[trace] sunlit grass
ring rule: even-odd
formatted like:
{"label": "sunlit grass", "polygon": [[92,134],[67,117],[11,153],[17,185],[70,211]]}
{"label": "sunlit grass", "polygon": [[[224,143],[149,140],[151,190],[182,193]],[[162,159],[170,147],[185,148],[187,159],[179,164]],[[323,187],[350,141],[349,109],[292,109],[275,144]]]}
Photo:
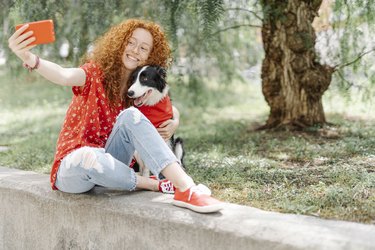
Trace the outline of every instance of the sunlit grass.
{"label": "sunlit grass", "polygon": [[[209,82],[208,86],[194,92],[181,85],[172,84],[172,98],[181,113],[181,124],[177,134],[185,140],[186,160],[187,172],[198,182],[204,183],[211,187],[215,196],[225,201],[281,212],[311,215],[326,218],[375,223],[375,131],[374,106],[370,102],[364,103],[353,97],[351,101],[340,98],[334,91],[326,93],[324,100],[327,119],[338,132],[338,137],[329,139],[322,136],[315,129],[297,132],[258,131],[254,129],[266,121],[269,110],[263,97],[260,85],[251,83],[222,86],[214,82]],[[8,146],[10,150],[0,153],[0,165],[46,173],[49,172],[60,127],[71,97],[70,89],[53,85],[40,79],[26,78],[30,76],[13,78],[6,76],[0,80],[0,106],[0,146]]]}
{"label": "sunlit grass", "polygon": [[28,75],[23,75],[16,78],[15,77],[5,76],[1,81],[0,104],[1,102],[0,118],[0,145],[9,147],[8,151],[0,153],[0,165],[3,165],[28,170],[33,170],[48,173],[50,169],[56,142],[60,127],[63,120],[70,97],[69,90],[51,84],[47,82]]}

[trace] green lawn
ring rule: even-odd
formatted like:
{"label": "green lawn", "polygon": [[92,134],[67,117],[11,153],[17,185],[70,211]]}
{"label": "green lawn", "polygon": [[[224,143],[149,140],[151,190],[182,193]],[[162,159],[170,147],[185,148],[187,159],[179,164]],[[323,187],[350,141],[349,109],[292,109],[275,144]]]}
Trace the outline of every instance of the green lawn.
{"label": "green lawn", "polygon": [[[361,222],[375,224],[375,117],[370,115],[375,105],[354,100],[346,103],[333,92],[326,93],[325,104],[328,120],[334,124],[329,131],[334,134],[333,138],[328,138],[316,128],[298,132],[255,131],[254,129],[265,122],[269,110],[260,91],[260,86],[249,84],[216,87],[212,82],[206,89],[200,89],[201,95],[197,96],[188,91],[184,85],[172,84],[172,97],[181,114],[181,124],[176,136],[181,136],[185,141],[187,171],[198,182],[204,183],[211,187],[215,196],[225,201],[252,206],[267,210],[310,215],[327,218]],[[58,132],[71,96],[70,89],[49,84],[31,74],[15,78],[5,75],[1,76],[0,85],[0,146],[8,146],[10,150],[0,153],[0,165],[46,173],[49,173]],[[200,106],[192,104],[199,101]]]}

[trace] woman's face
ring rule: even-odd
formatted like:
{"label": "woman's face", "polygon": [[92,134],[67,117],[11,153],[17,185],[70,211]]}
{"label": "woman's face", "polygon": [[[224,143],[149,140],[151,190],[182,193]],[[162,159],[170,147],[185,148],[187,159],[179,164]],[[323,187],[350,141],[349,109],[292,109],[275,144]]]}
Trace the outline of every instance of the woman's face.
{"label": "woman's face", "polygon": [[145,63],[149,56],[153,46],[153,38],[151,34],[148,30],[142,28],[138,28],[133,31],[132,35],[129,39],[128,43],[125,48],[122,58],[125,68],[129,70],[133,70],[139,66],[145,64]]}

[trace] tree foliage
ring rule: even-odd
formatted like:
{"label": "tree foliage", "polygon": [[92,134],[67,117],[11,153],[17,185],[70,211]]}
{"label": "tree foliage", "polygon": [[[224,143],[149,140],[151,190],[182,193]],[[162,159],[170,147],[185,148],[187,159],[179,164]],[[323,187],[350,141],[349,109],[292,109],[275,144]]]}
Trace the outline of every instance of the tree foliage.
{"label": "tree foliage", "polygon": [[[374,13],[375,4],[375,0],[356,0],[336,1],[330,0],[332,7],[329,19],[331,26],[327,29],[318,33],[328,33],[325,44],[320,44],[321,47],[325,46],[329,53],[324,54],[317,48],[322,57],[327,57],[324,59],[332,62],[331,66],[336,66],[336,72],[334,75],[334,87],[345,93],[349,87],[364,88],[373,86],[375,82],[374,68],[373,66],[375,45],[370,36],[373,34],[375,27],[375,17]],[[171,8],[183,10],[184,13],[176,15],[182,22],[181,15],[186,15],[186,12],[192,11],[191,16],[198,19],[196,22],[201,24],[206,28],[197,30],[200,37],[204,37],[205,42],[202,47],[207,46],[209,55],[214,55],[218,60],[218,65],[221,71],[226,73],[224,65],[220,66],[220,62],[224,62],[232,75],[234,70],[241,68],[237,63],[234,67],[230,67],[230,61],[236,60],[226,60],[225,54],[230,54],[230,49],[233,51],[237,49],[238,44],[227,41],[231,34],[235,34],[234,36],[238,37],[248,28],[257,30],[261,24],[263,19],[270,15],[276,18],[283,15],[282,10],[282,3],[279,3],[279,8],[272,8],[268,4],[261,5],[259,1],[214,1],[209,10],[206,8],[187,8],[177,1],[170,1]],[[188,1],[191,6],[203,5],[204,1],[200,0]],[[218,19],[212,18],[211,21],[206,21],[206,16],[215,15],[218,13]],[[254,46],[251,42],[241,39],[237,40],[243,43]],[[305,41],[312,46],[321,41]],[[359,77],[361,83],[354,81]],[[253,54],[246,54],[250,59]],[[225,48],[232,45],[237,45],[230,48]],[[318,1],[307,1],[310,2],[318,3]],[[224,8],[225,12],[219,11]],[[183,24],[177,22],[181,27]],[[258,56],[257,64],[260,61]],[[284,5],[288,2],[284,0]]]}
{"label": "tree foliage", "polygon": [[[371,37],[375,30],[375,0],[347,0],[345,1],[335,1],[333,8],[332,27],[334,32],[331,33],[331,37],[336,36],[339,42],[339,47],[332,46],[333,61],[337,69],[334,80],[334,88],[346,95],[351,91],[360,89],[366,99],[370,98],[374,95],[375,77],[375,69],[373,65],[375,58],[375,40]],[[330,45],[335,42],[331,40]]]}
{"label": "tree foliage", "polygon": [[[130,1],[112,0],[108,1],[94,0],[68,0],[64,1],[52,0],[30,0],[26,1],[20,0],[6,0],[2,5],[5,14],[2,17],[1,21],[4,27],[4,32],[0,32],[0,37],[2,41],[3,49],[7,51],[8,62],[12,65],[20,65],[17,62],[13,64],[15,57],[8,52],[6,43],[8,38],[14,31],[15,24],[47,19],[52,19],[54,23],[56,38],[56,42],[52,44],[38,46],[32,50],[47,57],[51,60],[77,65],[81,57],[87,50],[90,44],[107,30],[112,25],[120,22],[126,19],[136,17],[150,20],[154,20],[156,15],[162,16],[160,6],[156,6],[152,1],[146,1],[141,3],[138,1]],[[68,43],[70,52],[68,58],[62,59],[59,55],[59,51],[63,43]]]}
{"label": "tree foliage", "polygon": [[[184,68],[180,73],[198,76],[204,76],[209,72],[229,78],[234,74],[237,62],[247,67],[255,65],[258,57],[262,54],[261,49],[255,46],[255,31],[243,32],[239,38],[239,32],[232,30],[225,32],[220,32],[220,26],[224,27],[224,20],[229,27],[238,24],[236,17],[242,16],[244,20],[249,20],[251,13],[234,8],[239,5],[234,3],[214,0],[204,1],[169,1],[165,0],[131,1],[112,0],[108,1],[92,0],[69,0],[65,1],[49,0],[31,0],[27,1],[17,0],[4,0],[2,5],[4,13],[1,20],[5,30],[0,35],[3,49],[7,50],[7,40],[13,32],[15,24],[45,19],[53,19],[55,23],[56,42],[53,44],[38,46],[35,51],[53,60],[76,65],[90,43],[107,30],[109,26],[128,18],[136,17],[156,21],[164,27],[169,35],[175,55],[175,61],[176,69]],[[59,50],[62,44],[67,42],[70,44],[70,52],[68,58],[62,59],[59,55]],[[19,62],[7,51],[8,61],[12,68],[19,66]],[[211,70],[219,65],[219,70]],[[250,56],[244,56],[249,53],[256,53]],[[218,34],[212,34],[218,30]]]}
{"label": "tree foliage", "polygon": [[[168,32],[175,58],[175,73],[190,75],[190,84],[192,88],[202,87],[202,83],[199,79],[203,76],[217,79],[224,83],[236,76],[240,76],[243,71],[259,65],[264,54],[260,38],[260,28],[264,17],[268,15],[277,15],[277,10],[261,5],[261,1],[255,0],[194,0],[190,1],[176,0],[146,0],[141,2],[133,0],[126,1],[116,0],[103,1],[97,0],[68,0],[64,1],[52,0],[1,0],[1,6],[2,10],[0,36],[2,46],[10,68],[19,67],[19,63],[7,50],[7,40],[13,32],[15,24],[43,19],[54,19],[57,40],[54,44],[41,46],[33,49],[52,60],[59,61],[69,66],[78,65],[80,58],[94,40],[106,31],[109,26],[128,18],[136,17],[155,21],[161,24]],[[374,53],[364,54],[374,49],[375,45],[371,43],[363,43],[374,30],[374,0],[347,0],[333,2],[331,22],[333,30],[326,31],[328,37],[321,47],[327,47],[329,52],[321,55],[320,59],[329,58],[338,71],[334,74],[334,87],[343,92],[352,87],[364,89],[374,85],[375,77],[373,65]],[[68,58],[60,58],[59,53],[60,46],[67,41],[70,45],[70,52]],[[355,80],[358,75],[361,81]]]}
{"label": "tree foliage", "polygon": [[174,43],[177,65],[183,66],[182,72],[194,77],[189,77],[189,83],[192,88],[199,87],[202,83],[195,83],[201,76],[217,79],[222,83],[226,83],[230,82],[232,78],[240,76],[241,72],[254,66],[259,63],[263,54],[261,46],[257,37],[259,37],[259,30],[255,29],[247,29],[250,27],[260,28],[259,8],[249,12],[248,7],[252,6],[252,1],[248,1],[196,0],[197,1],[167,1],[166,12],[170,14],[167,27]]}

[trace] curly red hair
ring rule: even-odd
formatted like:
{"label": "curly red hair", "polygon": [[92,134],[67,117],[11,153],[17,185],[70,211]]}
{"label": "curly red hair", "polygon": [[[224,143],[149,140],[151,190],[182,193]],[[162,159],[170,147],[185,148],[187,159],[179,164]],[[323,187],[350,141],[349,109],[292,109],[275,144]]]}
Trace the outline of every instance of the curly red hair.
{"label": "curly red hair", "polygon": [[[158,65],[167,68],[170,66],[171,60],[171,52],[165,33],[158,24],[147,21],[135,19],[129,19],[111,28],[102,36],[97,39],[95,43],[93,52],[84,59],[87,62],[92,61],[100,66],[104,74],[104,78],[105,82],[104,86],[107,97],[111,105],[122,100],[121,93],[126,92],[128,88],[127,83],[123,87],[125,79],[124,78],[124,73],[125,67],[122,61],[122,56],[129,39],[135,29],[140,28],[148,30],[151,34],[153,38],[153,46],[146,64]],[[125,107],[129,106],[130,102],[129,100],[125,100]]]}

